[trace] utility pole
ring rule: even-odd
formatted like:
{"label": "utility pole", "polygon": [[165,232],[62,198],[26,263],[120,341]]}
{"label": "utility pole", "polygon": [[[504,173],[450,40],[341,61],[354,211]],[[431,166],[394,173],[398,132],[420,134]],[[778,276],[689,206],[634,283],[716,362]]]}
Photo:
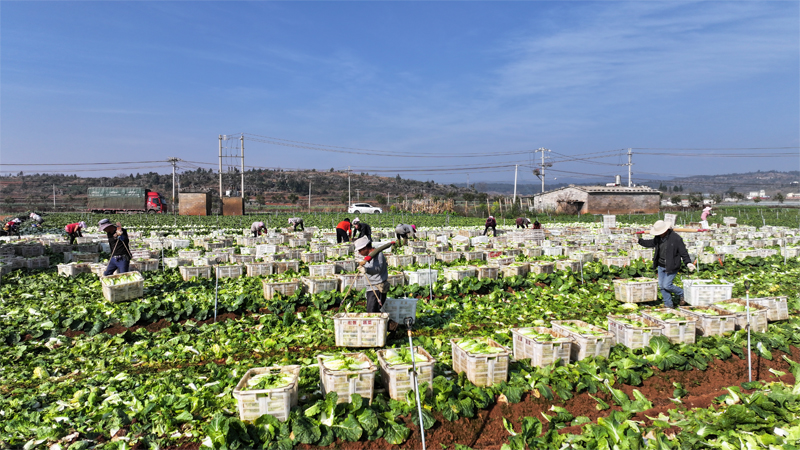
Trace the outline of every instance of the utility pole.
{"label": "utility pole", "polygon": [[515,165],[515,173],[514,186],[513,201],[514,205],[516,203],[517,185],[518,165]]}
{"label": "utility pole", "polygon": [[222,135],[219,135],[219,189],[220,207],[220,211],[222,211],[223,198],[222,183]]}
{"label": "utility pole", "polygon": [[348,167],[348,208],[352,205],[351,196],[351,170],[349,165]]}
{"label": "utility pole", "polygon": [[55,185],[53,185],[53,205],[55,211],[56,205],[56,194]]}
{"label": "utility pole", "polygon": [[541,167],[538,169],[534,169],[534,174],[541,179],[541,192],[544,193],[545,189],[545,167],[552,167],[552,163],[545,163],[545,152],[550,152],[551,150],[544,148],[540,148],[534,151],[537,152],[541,152]]}
{"label": "utility pole", "polygon": [[311,186],[312,182],[310,178],[309,181],[309,187],[308,204],[308,208],[309,214],[311,211]]}
{"label": "utility pole", "polygon": [[469,172],[467,175],[467,181],[466,188],[469,189]]}
{"label": "utility pole", "polygon": [[180,159],[173,157],[166,160],[172,164],[172,207],[173,215],[175,215],[175,211],[176,185],[176,163]]}
{"label": "utility pole", "polygon": [[360,202],[360,189],[356,189],[357,193],[357,202]]}
{"label": "utility pole", "polygon": [[632,187],[631,174],[632,176],[631,168],[632,170],[632,148],[628,148],[628,153],[627,151],[628,159],[628,164],[627,162],[628,170],[628,187]]}
{"label": "utility pole", "polygon": [[241,151],[241,193],[242,203],[244,207],[245,186],[244,185],[244,142],[243,133],[240,137]]}

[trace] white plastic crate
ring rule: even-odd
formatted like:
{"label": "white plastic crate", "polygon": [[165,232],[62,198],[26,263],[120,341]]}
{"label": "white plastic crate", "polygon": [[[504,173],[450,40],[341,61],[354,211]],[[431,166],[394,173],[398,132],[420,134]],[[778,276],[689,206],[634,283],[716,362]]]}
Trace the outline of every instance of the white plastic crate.
{"label": "white plastic crate", "polygon": [[[661,336],[664,330],[660,324],[649,319],[638,315],[630,315],[620,316],[610,315],[607,317],[609,330],[614,336],[615,342],[632,349],[642,348],[648,346],[651,338],[655,336]],[[623,318],[636,320],[645,324],[645,327],[635,327],[618,319]]]}
{"label": "white plastic crate", "polygon": [[179,258],[188,259],[192,259],[203,256],[204,251],[200,250],[179,250],[178,252],[178,256]]}
{"label": "white plastic crate", "polygon": [[[718,335],[735,330],[736,320],[736,315],[709,305],[701,307],[680,307],[680,310],[691,316],[696,317],[696,328],[699,333],[704,336]],[[720,314],[715,316],[699,313],[695,308],[712,309]]]}
{"label": "white plastic crate", "polygon": [[536,261],[531,263],[529,267],[531,272],[535,274],[542,274],[540,273],[549,274],[553,274],[555,267],[555,263],[551,262]]}
{"label": "white plastic crate", "polygon": [[291,296],[300,288],[301,284],[299,280],[276,282],[271,282],[264,278],[263,283],[263,291],[264,297],[268,300],[274,298],[277,293],[283,296]]}
{"label": "white plastic crate", "polygon": [[348,290],[354,290],[358,291],[363,290],[369,288],[369,284],[365,276],[359,273],[355,274],[339,274],[335,276],[340,280],[339,286],[340,285],[341,292],[345,292]]}
{"label": "white plastic crate", "polygon": [[[662,335],[666,336],[672,344],[694,344],[696,341],[696,318],[675,309],[669,308],[657,308],[659,309],[646,310],[642,312],[642,315],[662,327]],[[679,319],[663,320],[656,316],[653,312],[665,312],[672,313],[680,317]]]}
{"label": "white plastic crate", "polygon": [[453,366],[453,370],[457,373],[466,372],[468,380],[477,386],[490,386],[507,381],[508,375],[508,368],[511,351],[507,348],[497,343],[493,340],[487,339],[489,345],[503,349],[500,353],[488,354],[471,354],[457,345],[462,339],[458,338],[450,339],[451,345]]}
{"label": "white plastic crate", "polygon": [[36,256],[34,257],[29,257],[25,259],[25,266],[29,269],[44,269],[49,268],[49,257],[45,256]]}
{"label": "white plastic crate", "polygon": [[455,261],[461,258],[461,252],[437,252],[436,255],[436,259],[443,262],[447,263]]}
{"label": "white plastic crate", "polygon": [[[388,349],[376,351],[378,357],[379,365],[383,383],[387,388],[390,398],[399,401],[404,401],[408,392],[414,390],[413,373],[413,368],[411,364],[403,365],[389,365],[386,361],[384,356]],[[428,383],[428,392],[432,391],[434,367],[436,361],[429,353],[419,346],[415,346],[413,351],[427,358],[426,362],[415,361],[417,376],[417,383],[421,385],[424,381]],[[421,393],[422,397],[428,393]]]}
{"label": "white plastic crate", "polygon": [[624,267],[630,265],[630,257],[624,256],[611,256],[604,258],[603,263],[608,266],[613,266]]}
{"label": "white plastic crate", "polygon": [[253,255],[237,255],[235,254],[230,257],[231,262],[243,264],[256,262],[255,261],[255,256]]}
{"label": "white plastic crate", "polygon": [[432,264],[436,262],[436,260],[435,255],[429,254],[418,254],[414,255],[414,260],[416,264],[422,266]]}
{"label": "white plastic crate", "polygon": [[159,259],[142,259],[140,260],[134,260],[130,261],[130,270],[133,271],[145,272],[158,270],[159,264]]}
{"label": "white plastic crate", "polygon": [[[608,357],[614,342],[614,334],[595,326],[579,320],[565,320],[563,321],[551,321],[551,325],[554,331],[569,337],[571,340],[571,361],[581,360],[587,357]],[[561,324],[567,324],[575,326],[587,327],[602,334],[601,335],[581,334],[576,333],[565,327]]]}
{"label": "white plastic crate", "polygon": [[404,319],[410,317],[416,321],[416,312],[418,299],[414,298],[402,298],[398,299],[394,298],[387,298],[381,310],[381,312],[389,314],[389,319],[399,324],[404,324]]}
{"label": "white plastic crate", "polygon": [[603,228],[616,228],[616,216],[614,215],[603,215]]}
{"label": "white plastic crate", "polygon": [[[236,400],[240,421],[254,421],[263,415],[271,415],[282,421],[287,420],[291,409],[298,404],[298,381],[300,366],[296,365],[279,366],[249,369],[233,390],[233,396]],[[247,381],[254,376],[265,373],[288,373],[292,375],[293,381],[287,386],[275,389],[255,390],[247,390]]]}
{"label": "white plastic crate", "polygon": [[328,392],[336,392],[338,397],[338,403],[346,403],[350,402],[352,394],[358,394],[364,399],[371,403],[374,393],[374,389],[375,375],[378,370],[369,358],[364,353],[345,353],[344,356],[352,357],[359,361],[370,363],[370,367],[365,369],[354,371],[336,371],[326,368],[323,363],[323,359],[321,355],[317,356],[320,373],[321,386],[323,395],[327,395]]}
{"label": "white plastic crate", "polygon": [[750,299],[750,302],[766,307],[768,310],[768,316],[767,314],[768,321],[789,320],[788,303],[787,297],[765,297],[763,298],[756,298]]}
{"label": "white plastic crate", "polygon": [[305,287],[305,291],[311,294],[317,294],[322,292],[335,291],[337,290],[339,282],[339,278],[329,277],[301,277],[301,281]]}
{"label": "white plastic crate", "polygon": [[493,279],[497,279],[499,274],[499,267],[483,266],[476,267],[477,275],[478,279],[482,279],[486,278]]}
{"label": "white plastic crate", "polygon": [[300,260],[305,263],[317,263],[325,261],[325,252],[305,252],[300,254]]}
{"label": "white plastic crate", "polygon": [[[105,276],[100,276],[103,295],[108,301],[116,303],[119,302],[129,301],[143,296],[143,285],[144,279],[139,272],[128,272],[128,273]],[[132,282],[110,286],[103,283],[103,280],[108,279],[113,279],[132,275],[138,279]]]}
{"label": "white plastic crate", "polygon": [[251,263],[245,264],[247,276],[252,277],[261,276],[265,276],[273,274],[274,264],[269,262],[263,263]]}
{"label": "white plastic crate", "polygon": [[58,274],[71,277],[83,273],[91,273],[89,263],[77,263],[73,264],[61,264],[57,265]]}
{"label": "white plastic crate", "polygon": [[[99,253],[93,252],[80,252],[73,251],[71,254],[71,261],[78,262],[95,263],[99,262]],[[138,259],[145,259],[149,258],[149,252],[147,252],[147,258],[143,257]]]}
{"label": "white plastic crate", "polygon": [[389,315],[388,313],[338,313],[333,316],[335,335],[335,345],[338,347],[382,347],[385,345]]}
{"label": "white plastic crate", "polygon": [[421,286],[426,286],[435,283],[438,277],[438,270],[433,270],[421,269],[415,272],[405,272],[407,276],[409,285],[417,284]]}
{"label": "white plastic crate", "polygon": [[621,302],[632,303],[650,302],[658,300],[658,280],[649,278],[635,278],[631,279],[617,279],[613,281],[616,299]]}
{"label": "white plastic crate", "polygon": [[555,262],[555,266],[557,270],[571,271],[578,273],[581,271],[581,265],[580,261],[576,261],[567,259],[568,260],[559,260]]}
{"label": "white plastic crate", "polygon": [[[751,330],[758,332],[766,332],[768,327],[768,308],[754,303],[751,299],[750,304],[750,311],[749,318]],[[729,312],[735,315],[735,329],[746,329],[748,321],[748,315],[746,310],[742,312]],[[743,299],[731,299],[720,302],[715,302],[713,306],[725,309],[722,305],[731,303],[746,306],[747,302]]]}
{"label": "white plastic crate", "polygon": [[274,273],[279,274],[284,273],[290,271],[299,272],[299,261],[295,260],[282,260],[280,261],[274,261]]}
{"label": "white plastic crate", "polygon": [[337,273],[352,272],[356,271],[357,263],[355,260],[338,260],[330,262],[335,265],[335,272]]}
{"label": "white plastic crate", "polygon": [[532,366],[544,367],[560,360],[566,363],[570,362],[571,340],[564,335],[560,334],[549,328],[541,327],[531,327],[535,332],[551,335],[552,339],[545,341],[539,341],[524,334],[526,328],[520,328],[512,329],[513,349],[514,360],[529,359]]}
{"label": "white plastic crate", "polygon": [[733,224],[733,225],[737,224],[737,218],[735,217],[731,217],[727,216],[729,217],[723,217],[723,223],[728,226]]}
{"label": "white plastic crate", "polygon": [[163,261],[166,267],[173,268],[184,266],[188,266],[193,264],[193,261],[190,259],[174,257],[167,257],[163,259]]}
{"label": "white plastic crate", "polygon": [[309,276],[314,277],[318,277],[333,276],[336,272],[336,265],[332,263],[327,264],[312,264],[308,265],[309,272]]}
{"label": "white plastic crate", "polygon": [[500,269],[504,277],[522,276],[526,276],[529,272],[530,268],[528,263],[514,263],[501,267]]}
{"label": "white plastic crate", "polygon": [[464,279],[470,277],[474,277],[477,275],[477,271],[475,267],[467,266],[459,266],[457,267],[452,267],[444,268],[443,272],[443,276],[445,280],[452,281],[456,281]]}
{"label": "white plastic crate", "polygon": [[386,258],[389,267],[403,267],[412,265],[414,262],[414,255],[387,255]]}
{"label": "white plastic crate", "polygon": [[689,305],[696,306],[708,306],[715,302],[725,300],[732,298],[732,294],[733,284],[724,280],[716,281],[704,279],[683,279],[684,299]]}
{"label": "white plastic crate", "polygon": [[241,277],[244,272],[244,265],[229,265],[225,266],[219,265],[221,266],[215,266],[215,276],[219,278],[234,278]]}
{"label": "white plastic crate", "polygon": [[211,278],[212,274],[212,266],[180,266],[179,269],[181,275],[184,281],[188,281],[194,278]]}

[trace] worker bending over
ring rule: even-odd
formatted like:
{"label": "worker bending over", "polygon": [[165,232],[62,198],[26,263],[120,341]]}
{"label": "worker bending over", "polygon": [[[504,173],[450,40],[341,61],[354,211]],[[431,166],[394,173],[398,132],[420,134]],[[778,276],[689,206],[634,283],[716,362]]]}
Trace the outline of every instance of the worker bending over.
{"label": "worker bending over", "polygon": [[299,227],[300,231],[304,231],[304,222],[302,218],[298,217],[293,217],[295,218],[289,218],[288,221],[289,225],[293,225],[294,228],[293,231],[298,231],[298,227]]}
{"label": "worker bending over", "polygon": [[365,275],[369,285],[366,292],[368,313],[375,313],[380,311],[386,299],[390,286],[388,282],[388,265],[382,251],[373,256],[368,256],[373,250],[372,242],[368,237],[364,236],[355,241],[355,250],[365,259],[359,263],[359,272]]}
{"label": "worker bending over", "polygon": [[253,222],[250,230],[253,234],[253,237],[258,237],[258,236],[267,232],[266,226],[265,226],[264,222]]}
{"label": "worker bending over", "polygon": [[485,223],[485,229],[483,233],[483,235],[487,235],[488,230],[491,228],[493,232],[493,236],[497,237],[496,236],[496,221],[494,217],[490,215],[487,219]]}
{"label": "worker bending over", "polygon": [[[372,241],[371,228],[369,224],[362,222],[357,216],[352,223],[354,228],[353,231],[353,238],[356,239],[366,236]],[[359,234],[356,237],[356,232]]]}
{"label": "worker bending over", "polygon": [[521,217],[516,219],[516,228],[523,228],[527,229],[528,227],[531,223],[530,219]]}
{"label": "worker bending over", "polygon": [[82,237],[82,230],[86,228],[85,222],[81,221],[81,222],[69,224],[65,226],[65,231],[68,237],[69,244],[75,244],[78,237]]}
{"label": "worker bending over", "polygon": [[413,240],[417,237],[415,236],[416,230],[416,226],[412,224],[398,224],[395,229],[396,235],[398,242],[397,241],[398,246],[403,245],[408,245],[409,234]]}
{"label": "worker bending over", "polygon": [[346,218],[338,224],[336,228],[337,238],[337,243],[349,242],[352,234],[351,223],[350,218]]}

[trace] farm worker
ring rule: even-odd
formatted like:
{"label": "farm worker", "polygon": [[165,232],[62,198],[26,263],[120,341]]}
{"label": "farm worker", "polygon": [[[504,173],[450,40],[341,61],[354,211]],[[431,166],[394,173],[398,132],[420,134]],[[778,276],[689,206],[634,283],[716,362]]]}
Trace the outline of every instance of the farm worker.
{"label": "farm worker", "polygon": [[354,241],[355,249],[365,259],[359,263],[358,271],[366,276],[369,286],[366,293],[367,299],[367,313],[373,313],[380,312],[382,306],[385,301],[390,286],[388,282],[388,264],[382,252],[378,253],[373,258],[368,255],[373,249],[372,242],[366,235]]}
{"label": "farm worker", "polygon": [[351,222],[349,218],[345,218],[344,220],[339,223],[336,227],[337,239],[337,243],[350,242],[350,236],[352,233],[351,226]]}
{"label": "farm worker", "polygon": [[265,226],[264,222],[260,222],[256,221],[258,222],[253,222],[250,229],[253,234],[253,237],[258,237],[259,235],[267,232],[266,226]]}
{"label": "farm worker", "polygon": [[36,227],[40,226],[43,222],[43,218],[38,214],[34,212],[31,212],[29,216],[33,221],[34,222],[32,226]]}
{"label": "farm worker", "polygon": [[304,222],[302,218],[298,217],[288,218],[288,223],[294,227],[293,231],[297,231],[299,226],[300,230],[300,231],[304,231]]}
{"label": "farm worker", "polygon": [[528,227],[531,223],[530,219],[521,217],[516,219],[516,227],[519,228],[528,228]]}
{"label": "farm worker", "polygon": [[101,219],[98,224],[99,231],[107,234],[109,245],[111,249],[111,254],[109,263],[104,274],[106,276],[113,274],[116,270],[119,274],[125,273],[129,271],[129,266],[132,255],[129,249],[129,241],[127,231],[123,228],[119,222],[113,224],[107,219]]}
{"label": "farm worker", "polygon": [[536,221],[534,221],[532,229],[541,229],[541,224],[540,224],[537,219]]}
{"label": "farm worker", "polygon": [[402,240],[402,245],[408,245],[408,239],[410,233],[412,239],[415,238],[416,226],[412,224],[398,224],[395,229],[396,235],[398,242],[399,247]]}
{"label": "farm worker", "polygon": [[485,223],[485,229],[482,235],[486,235],[490,227],[493,231],[493,236],[496,236],[496,221],[494,217],[490,215],[487,219]]}
{"label": "farm worker", "polygon": [[82,230],[86,228],[85,222],[81,221],[81,222],[69,224],[65,226],[65,231],[68,236],[69,244],[74,244],[77,238],[82,236]]}
{"label": "farm worker", "polygon": [[[660,219],[653,226],[649,233],[656,238],[648,240],[639,238],[638,243],[644,247],[654,248],[653,268],[657,269],[659,286],[662,294],[665,307],[674,308],[682,303],[683,291],[680,287],[674,285],[673,281],[681,265],[682,259],[691,273],[697,268],[692,263],[682,238],[670,228],[670,224]],[[673,294],[676,299],[673,303]]]}
{"label": "farm worker", "polygon": [[709,229],[709,225],[707,220],[709,216],[711,216],[715,215],[712,211],[712,207],[710,206],[706,206],[703,210],[701,214],[701,225],[703,229]]}
{"label": "farm worker", "polygon": [[15,218],[8,221],[0,232],[0,236],[9,236],[15,234],[19,236],[18,226],[22,222],[19,218]]}
{"label": "farm worker", "polygon": [[[361,222],[359,218],[355,218],[352,223],[354,228],[353,235],[354,238],[360,238],[366,236],[372,241],[371,227],[368,223]],[[358,236],[354,236],[356,232],[358,232]]]}

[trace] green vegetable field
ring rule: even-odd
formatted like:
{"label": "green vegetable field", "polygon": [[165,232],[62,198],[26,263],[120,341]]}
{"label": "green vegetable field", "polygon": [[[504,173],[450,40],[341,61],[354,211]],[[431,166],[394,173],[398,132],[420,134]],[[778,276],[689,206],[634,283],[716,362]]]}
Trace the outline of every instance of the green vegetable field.
{"label": "green vegetable field", "polygon": [[[133,251],[150,252],[149,259],[188,259],[178,266],[139,271],[144,281],[140,297],[118,302],[107,301],[102,290],[122,290],[142,279],[132,275],[107,279],[92,273],[109,259],[99,246],[95,252],[100,263],[73,263],[68,276],[59,272],[66,259],[58,226],[83,219],[91,225],[82,245],[100,245],[106,236],[92,240],[98,218],[75,214],[47,216],[52,228],[0,243],[0,449],[250,449],[332,448],[349,449],[422,448],[420,429],[424,427],[428,449],[800,449],[800,271],[800,231],[795,213],[753,209],[739,216],[739,226],[702,233],[681,233],[699,270],[679,272],[675,285],[699,279],[689,310],[709,321],[719,320],[720,306],[731,315],[747,314],[739,303],[719,303],[729,298],[758,299],[785,306],[786,317],[770,316],[766,332],[750,332],[753,381],[748,381],[747,330],[737,326],[719,333],[690,327],[691,342],[677,342],[666,328],[642,341],[618,339],[606,353],[536,365],[532,359],[511,355],[504,381],[486,385],[469,380],[473,374],[456,371],[455,351],[482,358],[502,358],[525,337],[535,345],[552,345],[556,335],[530,329],[559,323],[574,346],[607,339],[610,316],[633,334],[653,324],[640,313],[674,328],[687,321],[682,309],[664,310],[660,298],[618,300],[614,280],[657,279],[651,260],[640,256],[633,232],[655,218],[618,216],[619,229],[602,231],[602,217],[550,218],[546,242],[532,241],[526,233],[499,224],[499,237],[479,240],[483,220],[441,216],[368,216],[376,241],[392,239],[393,223],[417,223],[420,238],[392,254],[437,256],[446,251],[478,252],[483,258],[390,267],[390,299],[418,299],[412,341],[434,359],[432,378],[422,384],[422,424],[413,391],[392,399],[378,363],[377,347],[336,347],[335,314],[365,312],[365,285],[344,286],[343,282],[359,282],[358,272],[337,266],[335,275],[309,277],[310,254],[326,253],[325,263],[335,265],[361,259],[330,243],[331,222],[344,215],[308,216],[306,235],[284,230],[287,214],[260,218],[123,216]],[[295,393],[291,405],[243,421],[241,408],[248,393],[271,390]],[[389,369],[407,371],[411,364],[406,327],[389,328],[383,357]],[[476,269],[491,267],[510,252],[504,264],[523,274],[445,279],[444,268]],[[227,260],[211,267],[209,278],[182,275],[193,259],[179,252],[194,251],[206,258],[225,253]],[[214,278],[219,271],[249,264],[232,259],[246,256],[283,273]],[[270,234],[250,243],[249,221],[269,219]],[[299,374],[267,372],[242,380],[249,369],[299,365]],[[293,283],[299,287],[289,295],[279,289],[267,296],[266,283]],[[331,374],[362,393],[339,395]],[[539,273],[535,262],[578,263]],[[423,280],[428,268],[439,273],[433,284],[408,284],[409,279]],[[36,268],[29,258],[49,258],[49,268]],[[337,287],[309,294],[310,286],[324,286],[327,279]],[[297,272],[278,263],[298,259]],[[377,314],[361,318],[371,324],[383,319]],[[427,356],[414,352],[416,363],[429,363]],[[207,251],[202,245],[216,242],[225,247]],[[610,256],[626,263],[603,264]],[[634,290],[642,283],[617,283]]]}

